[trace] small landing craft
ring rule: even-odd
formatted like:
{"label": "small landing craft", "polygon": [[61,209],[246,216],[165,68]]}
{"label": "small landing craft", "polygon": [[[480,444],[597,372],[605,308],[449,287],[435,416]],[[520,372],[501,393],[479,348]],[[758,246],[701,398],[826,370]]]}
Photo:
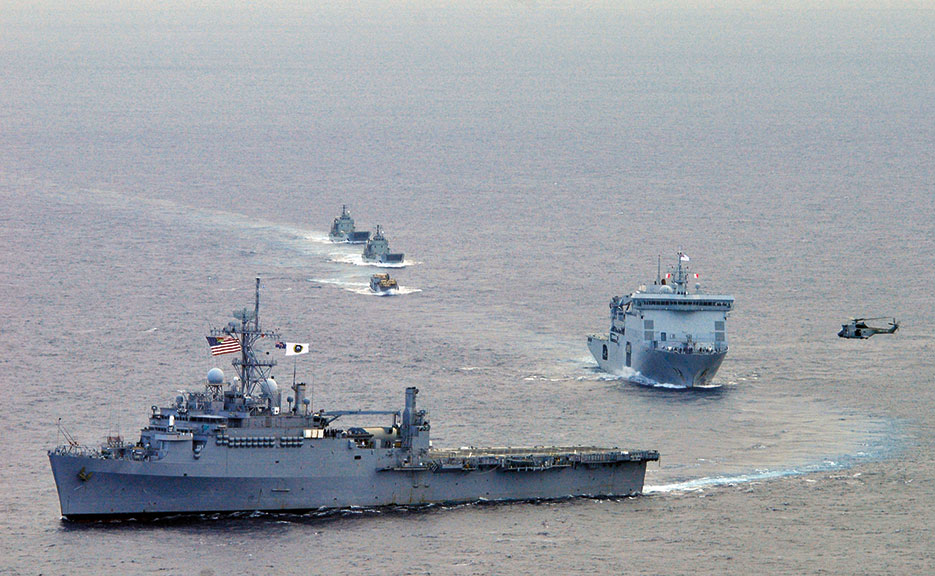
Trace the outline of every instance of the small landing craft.
{"label": "small landing craft", "polygon": [[382,294],[387,294],[398,291],[399,287],[397,281],[389,276],[386,272],[381,274],[373,274],[370,280],[370,290],[375,293]]}
{"label": "small landing craft", "polygon": [[[842,325],[842,329],[838,332],[838,336],[842,338],[855,339],[866,339],[876,334],[893,334],[899,329],[899,323],[895,318],[887,317],[878,317],[874,318],[854,318],[847,323]],[[877,321],[888,321],[888,325],[884,327],[871,325],[867,323]]]}

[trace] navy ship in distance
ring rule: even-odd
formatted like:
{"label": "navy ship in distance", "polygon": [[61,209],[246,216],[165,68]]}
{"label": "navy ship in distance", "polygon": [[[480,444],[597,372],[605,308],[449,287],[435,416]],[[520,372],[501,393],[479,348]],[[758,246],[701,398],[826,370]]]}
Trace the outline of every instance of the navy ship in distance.
{"label": "navy ship in distance", "polygon": [[403,262],[404,258],[404,253],[391,253],[389,250],[389,244],[383,233],[381,225],[377,225],[375,234],[368,240],[366,245],[362,254],[362,259],[366,262],[372,262],[394,264]]}
{"label": "navy ship in distance", "polygon": [[[404,410],[313,410],[305,384],[294,382],[283,408],[282,391],[269,373],[276,362],[257,350],[258,343],[274,341],[289,354],[303,354],[308,346],[278,342],[279,334],[260,328],[260,282],[257,278],[254,308],[235,312],[236,320],[209,336],[213,354],[234,353],[233,367],[238,376],[229,382],[216,366],[209,371],[202,391],[180,392],[170,404],[151,407],[148,423],[135,442],[113,437],[97,448],[82,446],[66,434],[67,443],[48,451],[63,516],[69,520],[148,518],[172,515],[257,511],[304,511],[332,508],[507,500],[549,499],[579,496],[635,495],[641,492],[647,463],[659,459],[657,451],[579,446],[567,447],[434,449],[429,442],[430,424],[426,412],[417,407],[417,387],[406,388]],[[363,423],[375,417],[386,420],[381,426]]]}
{"label": "navy ship in distance", "polygon": [[330,241],[338,243],[363,244],[368,241],[370,237],[370,231],[357,231],[355,228],[355,223],[348,210],[346,205],[342,205],[342,214],[334,220],[329,235]]}
{"label": "navy ship in distance", "polygon": [[691,294],[688,289],[689,279],[699,277],[689,273],[689,257],[679,250],[677,266],[663,278],[659,270],[654,284],[648,288],[644,286],[624,297],[614,297],[610,303],[611,326],[608,335],[588,335],[588,348],[603,371],[628,378],[638,383],[669,385],[688,388],[710,385],[728,351],[726,320],[735,300],[731,295],[702,293],[698,283]]}

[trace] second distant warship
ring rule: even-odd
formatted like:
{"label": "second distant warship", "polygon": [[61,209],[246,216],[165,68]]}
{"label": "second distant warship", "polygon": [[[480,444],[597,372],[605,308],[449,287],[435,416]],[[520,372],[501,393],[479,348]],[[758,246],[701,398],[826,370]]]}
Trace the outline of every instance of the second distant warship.
{"label": "second distant warship", "polygon": [[370,231],[357,231],[355,228],[355,223],[347,209],[347,205],[343,205],[341,215],[334,219],[329,235],[330,241],[340,243],[361,244],[367,242],[370,237]]}
{"label": "second distant warship", "polygon": [[[63,515],[70,520],[159,517],[167,515],[254,511],[302,511],[333,508],[504,500],[552,499],[574,496],[623,496],[641,493],[647,462],[659,460],[657,451],[582,446],[434,449],[429,441],[430,423],[425,411],[417,408],[417,388],[406,388],[404,410],[313,410],[305,384],[294,382],[283,407],[283,391],[269,374],[276,361],[256,348],[260,343],[277,341],[278,333],[261,329],[259,317],[259,278],[254,309],[235,311],[235,320],[207,337],[213,355],[232,354],[237,377],[229,381],[218,367],[209,370],[202,391],[181,391],[171,403],[151,406],[147,424],[135,442],[112,436],[98,448],[82,446],[67,434],[67,443],[48,452]],[[374,415],[388,417],[386,425],[345,425],[349,419],[369,419]],[[306,354],[309,345],[277,342],[287,355]]]}
{"label": "second distant warship", "polygon": [[388,263],[402,263],[404,259],[404,253],[391,253],[389,250],[389,244],[383,233],[381,225],[377,225],[376,231],[372,237],[368,240],[366,245],[362,254],[362,259],[367,262]]}
{"label": "second distant warship", "polygon": [[685,388],[710,385],[728,351],[726,320],[734,302],[733,295],[701,293],[699,284],[695,284],[695,292],[689,293],[687,285],[690,277],[688,265],[689,257],[679,250],[677,267],[663,277],[658,270],[656,282],[648,288],[644,286],[627,296],[613,298],[610,303],[611,326],[608,335],[588,335],[589,349],[603,371],[627,377],[641,383],[667,384]]}

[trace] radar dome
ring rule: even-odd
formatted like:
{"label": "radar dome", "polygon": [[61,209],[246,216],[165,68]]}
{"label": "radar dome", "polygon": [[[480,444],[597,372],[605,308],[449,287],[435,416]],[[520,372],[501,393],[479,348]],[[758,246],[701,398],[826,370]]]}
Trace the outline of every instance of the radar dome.
{"label": "radar dome", "polygon": [[219,384],[223,383],[224,379],[224,374],[222,370],[216,367],[209,370],[207,374],[207,380],[209,384]]}
{"label": "radar dome", "polygon": [[261,387],[264,394],[271,398],[275,396],[278,393],[279,389],[277,382],[271,377],[261,381]]}

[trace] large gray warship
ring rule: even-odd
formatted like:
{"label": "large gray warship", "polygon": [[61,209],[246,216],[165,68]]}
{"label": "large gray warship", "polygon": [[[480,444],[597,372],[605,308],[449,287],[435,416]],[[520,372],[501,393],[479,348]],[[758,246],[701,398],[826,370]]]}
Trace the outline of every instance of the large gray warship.
{"label": "large gray warship", "polygon": [[610,303],[611,326],[608,335],[588,335],[589,349],[603,371],[626,377],[638,383],[669,385],[688,388],[710,385],[728,350],[726,319],[735,302],[732,295],[702,293],[697,283],[693,294],[688,292],[689,258],[680,249],[676,267],[664,277],[658,269],[655,285],[643,287],[625,297],[613,297]]}
{"label": "large gray warship", "polygon": [[[209,336],[218,353],[237,353],[232,363],[239,376],[228,382],[219,368],[210,369],[202,392],[181,392],[169,406],[152,406],[148,424],[134,443],[111,437],[98,448],[82,447],[67,434],[68,443],[48,451],[63,516],[70,520],[161,517],[170,515],[262,511],[304,511],[332,508],[508,500],[549,499],[577,496],[621,496],[641,493],[647,461],[659,460],[657,451],[570,447],[432,449],[429,439],[430,426],[425,411],[417,408],[417,388],[407,387],[403,412],[357,410],[313,411],[303,383],[294,383],[285,410],[282,406],[282,392],[269,373],[276,362],[255,349],[258,342],[278,341],[278,333],[261,330],[259,315],[260,282],[257,278],[254,309],[237,311],[233,322]],[[337,427],[337,422],[377,415],[389,419],[388,425]]]}

